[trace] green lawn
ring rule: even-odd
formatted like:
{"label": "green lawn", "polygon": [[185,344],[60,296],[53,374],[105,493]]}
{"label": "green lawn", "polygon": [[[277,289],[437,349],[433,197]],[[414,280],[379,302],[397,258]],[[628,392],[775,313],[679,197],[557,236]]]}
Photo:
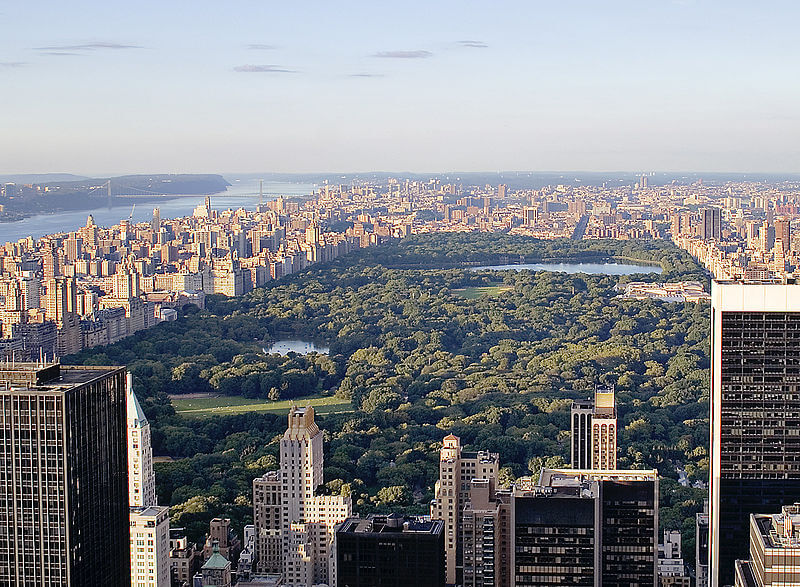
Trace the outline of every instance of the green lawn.
{"label": "green lawn", "polygon": [[198,418],[205,418],[215,415],[231,415],[249,412],[270,413],[281,415],[287,415],[292,404],[303,406],[311,405],[317,414],[340,413],[353,411],[350,401],[330,396],[318,396],[279,401],[266,401],[262,399],[252,399],[235,396],[220,396],[186,399],[173,396],[171,401],[177,413],[185,417]]}
{"label": "green lawn", "polygon": [[512,286],[500,284],[488,286],[480,286],[454,289],[453,292],[467,299],[477,299],[483,296],[494,296],[513,289]]}

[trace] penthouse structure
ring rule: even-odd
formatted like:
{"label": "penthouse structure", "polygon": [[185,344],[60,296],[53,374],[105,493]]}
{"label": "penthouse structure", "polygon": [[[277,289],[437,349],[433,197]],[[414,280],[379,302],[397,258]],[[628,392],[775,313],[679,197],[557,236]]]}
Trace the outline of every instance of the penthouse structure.
{"label": "penthouse structure", "polygon": [[120,367],[69,367],[54,363],[0,364],[0,409],[4,415],[0,423],[0,528],[0,585],[66,585],[72,587],[130,584],[129,515],[128,504],[125,369]]}
{"label": "penthouse structure", "polygon": [[735,587],[788,587],[799,584],[800,578],[800,504],[796,503],[790,506],[784,506],[780,514],[750,514],[750,560],[737,560],[735,564]]}

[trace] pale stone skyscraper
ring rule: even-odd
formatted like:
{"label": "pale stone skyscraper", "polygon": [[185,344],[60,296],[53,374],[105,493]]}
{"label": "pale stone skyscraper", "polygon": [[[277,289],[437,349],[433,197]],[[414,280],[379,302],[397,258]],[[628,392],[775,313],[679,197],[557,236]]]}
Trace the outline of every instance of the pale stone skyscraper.
{"label": "pale stone skyscraper", "polygon": [[484,480],[496,482],[499,472],[499,454],[484,452],[463,452],[459,437],[451,434],[444,438],[440,456],[440,475],[434,490],[434,499],[431,505],[431,518],[444,521],[445,535],[446,577],[448,584],[461,584],[463,580],[463,546],[460,539],[463,533],[465,503],[471,501],[472,480]]}
{"label": "pale stone skyscraper", "polygon": [[171,581],[170,572],[169,509],[165,506],[149,506],[147,507],[130,507],[130,514],[131,587],[169,587]]}
{"label": "pale stone skyscraper", "polygon": [[133,391],[132,375],[127,373],[126,393],[128,454],[128,477],[130,516],[131,587],[166,587],[170,586],[169,533],[169,508],[156,505],[155,477],[153,469],[150,426]]}
{"label": "pale stone skyscraper", "polygon": [[284,585],[302,587],[320,584],[330,584],[334,579],[330,561],[335,526],[352,515],[351,497],[315,495],[316,489],[323,484],[323,434],[314,421],[314,410],[310,407],[303,408],[293,407],[288,416],[288,427],[280,443],[280,471],[269,473],[254,481],[254,520],[256,535],[256,568],[262,571],[282,570]]}
{"label": "pale stone skyscraper", "polygon": [[288,415],[288,428],[280,442],[282,488],[284,499],[282,505],[282,523],[284,584],[289,585],[304,586],[330,582],[329,556],[334,536],[334,526],[352,515],[352,504],[349,497],[335,496],[315,496],[315,490],[323,484],[323,434],[314,421],[314,411],[312,407],[300,408],[294,407]]}
{"label": "pale stone skyscraper", "polygon": [[127,379],[127,391],[126,395],[127,415],[129,506],[134,507],[156,506],[155,478],[153,469],[150,427],[148,422],[134,393],[132,385],[132,375],[128,372]]}

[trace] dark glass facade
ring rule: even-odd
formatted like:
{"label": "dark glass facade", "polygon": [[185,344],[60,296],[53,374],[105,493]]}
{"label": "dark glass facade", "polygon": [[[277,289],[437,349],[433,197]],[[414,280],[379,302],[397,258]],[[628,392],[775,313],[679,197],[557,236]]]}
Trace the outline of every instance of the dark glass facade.
{"label": "dark glass facade", "polygon": [[0,368],[0,584],[84,587],[103,585],[125,586],[130,584],[129,525],[127,472],[127,437],[124,368],[39,368],[34,365],[17,365],[13,370]]}
{"label": "dark glass facade", "polygon": [[543,497],[517,497],[514,501],[515,532],[514,537],[515,559],[515,586],[520,587],[530,587],[544,585],[575,585],[594,586],[595,532],[595,499],[584,497]]}
{"label": "dark glass facade", "polygon": [[444,526],[442,521],[418,521],[388,516],[375,516],[364,520],[349,518],[336,532],[337,584],[341,587],[445,587],[445,576]]}
{"label": "dark glass facade", "polygon": [[591,468],[591,439],[591,433],[592,417],[594,409],[594,402],[590,400],[580,400],[573,402],[571,410],[571,465],[573,469],[587,469]]}
{"label": "dark glass facade", "polygon": [[543,469],[539,485],[531,488],[516,488],[512,502],[514,513],[514,558],[515,586],[522,587],[553,585],[657,586],[658,483],[655,471],[618,471],[614,472],[557,470]]}
{"label": "dark glass facade", "polygon": [[719,366],[720,388],[720,422],[719,541],[719,567],[709,571],[718,573],[720,585],[734,583],[734,560],[747,558],[749,539],[749,515],[759,513],[779,513],[782,505],[800,500],[800,312],[758,312],[718,311],[715,317],[721,320],[721,362]]}
{"label": "dark glass facade", "polygon": [[600,482],[602,507],[601,524],[602,531],[601,550],[602,584],[609,587],[638,586],[652,586],[656,584],[656,563],[658,522],[657,515],[657,483],[653,481],[638,481],[607,480]]}

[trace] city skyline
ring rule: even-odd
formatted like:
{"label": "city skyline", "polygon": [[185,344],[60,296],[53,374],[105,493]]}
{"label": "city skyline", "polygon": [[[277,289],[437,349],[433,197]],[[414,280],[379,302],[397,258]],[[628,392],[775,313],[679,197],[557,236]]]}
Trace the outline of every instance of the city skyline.
{"label": "city skyline", "polygon": [[89,174],[113,171],[244,171],[266,167],[279,172],[388,169],[438,170],[443,169],[652,169],[796,172],[797,147],[790,141],[800,123],[794,111],[799,82],[786,74],[798,55],[789,28],[798,7],[784,1],[765,9],[745,2],[721,3],[684,0],[674,2],[553,5],[537,2],[404,4],[393,8],[363,3],[286,5],[244,2],[235,8],[207,3],[108,7],[93,1],[67,5],[41,2],[6,7],[0,17],[9,32],[0,43],[0,79],[15,91],[4,93],[4,107],[10,114],[0,172],[72,171]]}

